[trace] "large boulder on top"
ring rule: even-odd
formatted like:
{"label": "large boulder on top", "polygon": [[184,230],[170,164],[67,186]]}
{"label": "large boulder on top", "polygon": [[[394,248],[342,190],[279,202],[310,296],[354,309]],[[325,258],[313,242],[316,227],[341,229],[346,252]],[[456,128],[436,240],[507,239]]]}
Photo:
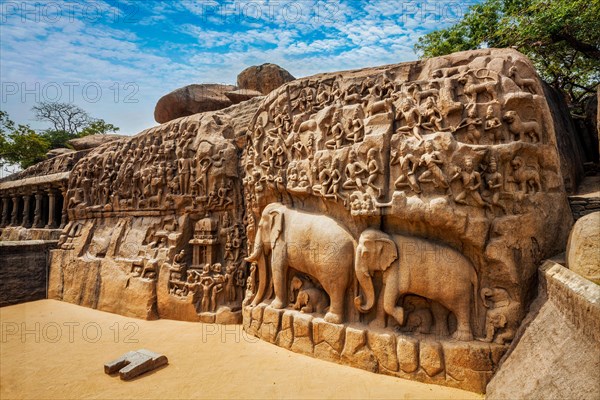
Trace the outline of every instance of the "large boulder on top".
{"label": "large boulder on top", "polygon": [[157,103],[155,108],[154,115],[155,120],[159,123],[164,123],[179,118],[203,112],[220,110],[234,104],[224,93],[238,90],[234,85],[213,84],[192,84],[175,90],[162,97]]}
{"label": "large boulder on top", "polygon": [[258,91],[265,95],[284,84],[295,79],[288,71],[275,64],[267,63],[259,66],[252,66],[242,71],[237,78],[237,84],[240,89],[248,89]]}
{"label": "large boulder on top", "polygon": [[90,135],[79,138],[69,140],[67,143],[71,146],[77,151],[86,150],[94,148],[106,143],[121,139],[127,136],[122,135],[109,134],[93,134],[95,135]]}

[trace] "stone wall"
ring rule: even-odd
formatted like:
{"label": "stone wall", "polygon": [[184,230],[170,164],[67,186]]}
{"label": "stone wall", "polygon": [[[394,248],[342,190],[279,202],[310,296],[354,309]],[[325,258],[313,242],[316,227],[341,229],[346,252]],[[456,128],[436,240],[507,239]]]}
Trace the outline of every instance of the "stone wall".
{"label": "stone wall", "polygon": [[540,269],[540,293],[533,305],[515,341],[497,373],[487,386],[487,399],[503,399],[526,398],[597,399],[600,394],[600,381],[597,376],[600,369],[600,287],[565,268],[552,262],[546,262]]}
{"label": "stone wall", "polygon": [[47,298],[46,297],[49,250],[56,247],[57,241],[30,240],[28,241],[0,241],[0,307],[15,304]]}

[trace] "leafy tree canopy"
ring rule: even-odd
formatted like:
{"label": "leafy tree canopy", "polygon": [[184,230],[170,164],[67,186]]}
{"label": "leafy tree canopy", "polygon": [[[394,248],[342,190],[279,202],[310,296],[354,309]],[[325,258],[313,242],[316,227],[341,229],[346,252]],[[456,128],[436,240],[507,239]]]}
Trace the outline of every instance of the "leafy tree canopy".
{"label": "leafy tree canopy", "polygon": [[414,48],[424,57],[434,57],[461,51],[487,47],[514,47],[531,59],[543,79],[555,88],[564,92],[572,105],[579,106],[590,96],[595,94],[595,88],[600,81],[600,0],[485,0],[481,3],[471,6],[461,21],[448,28],[432,32],[420,38]]}

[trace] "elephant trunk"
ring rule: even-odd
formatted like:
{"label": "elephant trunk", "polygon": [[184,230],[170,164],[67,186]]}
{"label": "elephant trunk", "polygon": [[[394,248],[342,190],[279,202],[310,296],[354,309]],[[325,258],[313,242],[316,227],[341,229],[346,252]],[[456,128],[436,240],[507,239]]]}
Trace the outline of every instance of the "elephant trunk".
{"label": "elephant trunk", "polygon": [[366,300],[364,306],[362,303],[362,298],[359,294],[354,300],[355,306],[360,313],[366,313],[370,311],[374,305],[375,301],[375,297],[374,288],[373,284],[372,279],[366,267],[362,268],[357,266],[356,271],[356,275],[361,288],[364,293]]}
{"label": "elephant trunk", "polygon": [[[246,261],[251,263],[256,262],[258,262],[262,249],[262,245],[260,241],[255,239],[255,241],[252,253],[244,259],[246,260]],[[258,239],[258,234],[256,238],[257,239]]]}

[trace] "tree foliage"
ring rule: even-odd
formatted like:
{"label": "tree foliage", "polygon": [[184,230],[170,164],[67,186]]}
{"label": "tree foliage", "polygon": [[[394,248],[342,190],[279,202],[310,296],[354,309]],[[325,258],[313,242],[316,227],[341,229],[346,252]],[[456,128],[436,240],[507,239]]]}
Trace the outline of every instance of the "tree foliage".
{"label": "tree foliage", "polygon": [[0,168],[9,165],[18,165],[24,169],[46,158],[46,153],[52,149],[65,147],[69,148],[68,140],[94,134],[105,134],[118,131],[119,128],[100,119],[95,119],[91,117],[81,108],[69,103],[46,103],[42,102],[32,108],[37,120],[46,122],[50,125],[49,129],[36,132],[28,125],[16,125],[10,118],[7,112],[0,111]]}
{"label": "tree foliage", "polygon": [[527,55],[535,65],[542,78],[552,86],[566,94],[567,98],[573,105],[578,106],[589,96],[594,94],[596,85],[600,82],[600,1],[596,0],[485,0],[481,3],[471,6],[461,21],[451,27],[432,32],[420,38],[414,48],[424,57],[436,57],[454,52],[487,47],[513,47]]}

